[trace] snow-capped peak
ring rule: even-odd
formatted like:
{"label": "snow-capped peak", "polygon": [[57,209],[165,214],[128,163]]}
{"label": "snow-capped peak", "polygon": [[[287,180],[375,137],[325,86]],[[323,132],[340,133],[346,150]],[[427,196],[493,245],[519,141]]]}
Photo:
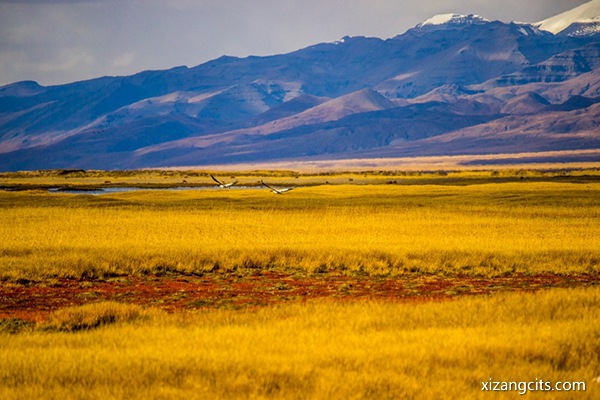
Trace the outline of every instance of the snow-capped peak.
{"label": "snow-capped peak", "polygon": [[451,25],[457,25],[480,24],[490,22],[489,20],[478,15],[471,14],[467,15],[455,14],[451,13],[449,14],[440,14],[428,19],[422,23],[417,25],[417,28],[420,28],[428,26]]}
{"label": "snow-capped peak", "polygon": [[337,45],[343,44],[347,41],[353,38],[350,36],[345,36],[340,39],[330,43]]}
{"label": "snow-capped peak", "polygon": [[[590,34],[600,33],[600,0],[592,0],[578,7],[542,21],[535,24],[536,27],[557,34],[563,32],[569,35],[580,35],[584,32]],[[575,23],[578,28],[573,32],[565,32]]]}

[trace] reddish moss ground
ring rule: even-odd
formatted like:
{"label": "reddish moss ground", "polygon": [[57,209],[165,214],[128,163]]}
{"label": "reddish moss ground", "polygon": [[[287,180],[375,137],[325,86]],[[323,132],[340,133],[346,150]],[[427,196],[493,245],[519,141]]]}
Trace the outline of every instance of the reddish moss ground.
{"label": "reddish moss ground", "polygon": [[310,277],[296,277],[292,275],[272,272],[264,272],[253,276],[241,276],[213,274],[204,276],[164,276],[122,277],[105,280],[82,280],[66,279],[42,283],[29,282],[0,284],[0,318],[15,318],[32,321],[43,321],[50,312],[65,307],[107,300],[157,307],[170,312],[186,309],[205,308],[240,308],[270,305],[283,302],[301,302],[313,299],[331,298],[343,300],[364,299],[377,299],[393,301],[421,301],[450,299],[457,296],[485,294],[501,291],[530,291],[553,287],[576,287],[598,285],[598,278],[590,275],[570,276],[549,275],[527,276],[511,276],[492,278],[427,276],[419,275],[409,275],[398,278],[356,277],[327,274]]}

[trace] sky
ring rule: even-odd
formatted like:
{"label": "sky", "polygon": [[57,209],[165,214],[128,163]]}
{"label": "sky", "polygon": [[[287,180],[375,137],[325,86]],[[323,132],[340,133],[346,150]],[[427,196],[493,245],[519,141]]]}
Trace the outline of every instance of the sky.
{"label": "sky", "polygon": [[55,85],[104,76],[130,75],[145,70],[166,69],[183,65],[192,67],[224,55],[243,57],[250,55],[260,56],[286,53],[318,43],[336,41],[344,36],[393,37],[435,15],[444,13],[477,14],[492,20],[537,22],[581,5],[589,0],[214,0],[0,0],[0,85],[25,80],[33,80],[43,85]]}

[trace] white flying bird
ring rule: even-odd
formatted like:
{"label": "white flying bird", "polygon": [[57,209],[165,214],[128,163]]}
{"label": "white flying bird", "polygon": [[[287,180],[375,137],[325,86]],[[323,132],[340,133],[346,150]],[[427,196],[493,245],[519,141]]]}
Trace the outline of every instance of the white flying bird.
{"label": "white flying bird", "polygon": [[226,183],[222,182],[217,179],[211,174],[211,178],[217,183],[219,188],[228,188],[238,183],[238,182],[236,179],[235,181],[230,183]]}
{"label": "white flying bird", "polygon": [[287,188],[277,189],[270,186],[265,183],[261,180],[261,183],[272,191],[273,193],[278,194],[282,194],[286,192],[290,191],[294,189],[293,187]]}

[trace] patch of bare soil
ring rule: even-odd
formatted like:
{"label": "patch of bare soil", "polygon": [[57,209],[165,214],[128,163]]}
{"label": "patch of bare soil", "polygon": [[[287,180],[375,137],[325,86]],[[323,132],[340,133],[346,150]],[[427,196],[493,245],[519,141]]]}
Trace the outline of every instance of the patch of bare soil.
{"label": "patch of bare soil", "polygon": [[597,277],[586,275],[573,276],[545,275],[528,276],[522,275],[488,278],[459,276],[449,277],[433,275],[408,275],[400,277],[356,277],[328,274],[307,277],[267,271],[250,276],[243,276],[214,274],[203,276],[164,276],[120,277],[107,280],[72,280],[66,279],[40,283],[28,282],[0,284],[0,318],[15,318],[30,321],[43,321],[49,313],[61,308],[101,301],[115,301],[155,307],[171,312],[188,309],[209,308],[229,308],[234,309],[272,305],[284,302],[304,302],[316,299],[336,299],[341,301],[362,299],[396,301],[440,301],[462,296],[487,294],[503,291],[532,291],[545,288],[590,286],[599,284]]}

